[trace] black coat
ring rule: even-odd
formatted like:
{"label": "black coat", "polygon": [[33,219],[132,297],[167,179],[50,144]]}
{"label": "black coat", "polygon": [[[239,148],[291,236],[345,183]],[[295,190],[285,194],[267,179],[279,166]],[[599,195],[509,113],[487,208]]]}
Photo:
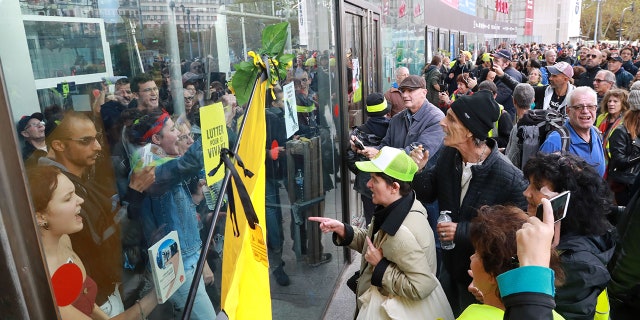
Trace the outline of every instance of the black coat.
{"label": "black coat", "polygon": [[456,246],[453,250],[444,251],[444,263],[452,279],[466,286],[471,280],[467,273],[470,266],[470,256],[475,252],[470,240],[469,230],[471,220],[477,216],[477,210],[484,205],[512,204],[526,211],[527,205],[523,192],[528,185],[520,170],[512,164],[503,154],[499,152],[495,140],[487,139],[487,145],[492,151],[481,165],[473,166],[471,170],[473,175],[469,184],[467,193],[460,206],[462,163],[462,159],[460,153],[457,149],[445,146],[438,151],[439,157],[434,166],[424,170],[415,176],[413,182],[413,187],[416,192],[418,200],[428,204],[438,199],[440,210],[450,210],[453,222],[458,223],[454,240]]}
{"label": "black coat", "polygon": [[528,320],[553,319],[553,315],[552,311],[556,307],[553,296],[540,293],[527,292],[520,293],[509,295],[502,298],[504,304],[506,309],[503,319],[506,320]]}
{"label": "black coat", "polygon": [[615,250],[615,243],[612,235],[608,233],[602,236],[584,236],[563,234],[560,238],[560,242],[556,248],[560,255],[561,264],[566,276],[565,283],[556,289],[556,311],[566,319],[594,320],[595,309],[598,295],[605,289],[611,278],[607,269],[607,265]]}
{"label": "black coat", "polygon": [[[284,117],[285,113],[283,109],[276,107],[266,108],[265,116],[266,120],[266,148],[268,153],[274,143],[281,147],[285,147],[287,142],[285,121]],[[266,156],[266,177],[269,179],[281,179],[286,178],[286,172],[287,168],[286,155],[280,154],[276,160],[271,159],[269,155]]]}
{"label": "black coat", "polygon": [[596,68],[587,68],[587,71],[583,73],[576,79],[574,84],[576,87],[581,86],[587,86],[593,88],[593,82],[597,73],[601,70],[603,70],[599,67],[594,67]]}
{"label": "black coat", "polygon": [[640,139],[636,138],[634,141],[623,124],[614,130],[609,139],[609,146],[610,158],[608,166],[608,177],[616,182],[631,185],[637,176],[640,162]]}

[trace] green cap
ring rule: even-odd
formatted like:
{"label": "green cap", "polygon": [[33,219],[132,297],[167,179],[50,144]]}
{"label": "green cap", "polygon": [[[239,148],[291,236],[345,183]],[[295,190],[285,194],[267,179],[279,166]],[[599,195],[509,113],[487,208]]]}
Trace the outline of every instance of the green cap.
{"label": "green cap", "polygon": [[384,146],[374,158],[369,161],[359,161],[355,163],[356,167],[363,172],[382,172],[393,178],[400,180],[400,181],[411,182],[418,169],[417,165],[412,158],[407,155],[404,150]]}

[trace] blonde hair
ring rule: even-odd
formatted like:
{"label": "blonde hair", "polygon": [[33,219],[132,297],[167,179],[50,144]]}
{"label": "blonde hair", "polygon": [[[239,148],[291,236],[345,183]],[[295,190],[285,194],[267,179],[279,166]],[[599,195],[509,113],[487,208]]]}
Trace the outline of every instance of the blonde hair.
{"label": "blonde hair", "polygon": [[177,129],[182,133],[190,133],[191,131],[191,125],[185,114],[176,117],[174,114],[173,118],[174,122],[176,129]]}

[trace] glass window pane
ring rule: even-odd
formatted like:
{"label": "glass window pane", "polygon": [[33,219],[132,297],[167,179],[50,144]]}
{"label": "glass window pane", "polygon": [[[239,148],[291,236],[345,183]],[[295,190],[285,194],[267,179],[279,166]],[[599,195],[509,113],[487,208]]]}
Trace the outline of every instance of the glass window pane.
{"label": "glass window pane", "polygon": [[[343,249],[332,244],[330,236],[320,234],[317,223],[306,222],[308,217],[320,215],[342,220],[341,143],[345,128],[340,127],[340,119],[349,106],[342,106],[338,70],[346,64],[336,60],[340,49],[336,39],[336,9],[333,1],[259,1],[228,4],[224,1],[99,1],[81,0],[48,2],[28,0],[9,5],[15,14],[7,18],[23,29],[1,45],[3,66],[12,66],[7,90],[12,100],[29,103],[12,103],[15,124],[24,144],[23,156],[29,172],[49,163],[61,167],[81,198],[82,230],[67,230],[74,251],[68,254],[97,284],[96,303],[112,316],[119,312],[117,307],[106,308],[107,297],[116,292],[117,281],[123,310],[139,311],[135,301],[142,298],[146,316],[152,278],[147,250],[160,237],[176,230],[180,239],[188,282],[200,245],[213,217],[202,196],[199,179],[204,177],[200,168],[183,173],[172,165],[193,155],[188,148],[201,134],[200,109],[215,102],[223,102],[230,147],[237,141],[246,106],[239,106],[228,92],[228,83],[236,70],[234,65],[246,59],[247,52],[262,47],[261,31],[267,26],[284,21],[291,23],[284,53],[296,54],[296,64],[279,88],[293,91],[292,115],[302,125],[299,131],[277,136],[280,158],[276,174],[267,176],[267,235],[280,235],[280,244],[270,249],[269,256],[274,258],[270,274],[273,319],[293,319],[304,313],[311,318],[321,317],[343,266]],[[195,310],[220,310],[221,281],[226,214],[221,215],[216,224],[212,247],[207,260],[215,280],[198,292],[205,299],[196,301]],[[351,57],[377,79],[374,65],[364,65],[363,54],[375,54],[375,47],[364,47],[360,33],[366,26],[359,22],[352,29]],[[144,159],[146,145],[153,145],[155,184],[145,187],[143,171],[136,171]],[[166,319],[174,310],[170,304],[156,306],[150,318]],[[361,87],[378,85],[375,81],[363,83],[363,76],[357,73],[355,83]],[[20,55],[5,55],[7,46],[23,47]],[[170,122],[151,109],[165,110],[173,116]],[[298,195],[296,179],[298,172],[302,173],[303,189]],[[51,275],[63,265],[56,260],[49,263]],[[268,109],[284,107],[277,98],[266,105]],[[362,100],[353,102],[354,110],[362,110]],[[179,310],[185,300],[173,299]],[[290,283],[285,287],[283,272],[288,275]],[[138,194],[127,187],[138,188],[145,193]],[[269,151],[273,141],[262,142]],[[268,119],[268,127],[279,124]],[[47,228],[58,228],[51,220]],[[52,254],[45,248],[48,259]]]}

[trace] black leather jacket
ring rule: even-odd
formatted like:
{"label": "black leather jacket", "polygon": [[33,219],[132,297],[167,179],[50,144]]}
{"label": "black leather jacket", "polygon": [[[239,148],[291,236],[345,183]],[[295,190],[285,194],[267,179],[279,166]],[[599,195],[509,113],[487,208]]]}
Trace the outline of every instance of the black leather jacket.
{"label": "black leather jacket", "polygon": [[610,158],[608,168],[608,177],[617,182],[631,185],[635,179],[640,169],[640,138],[632,139],[625,126],[623,125],[617,128],[611,135],[609,139],[609,146]]}
{"label": "black leather jacket", "polygon": [[640,203],[640,193],[636,192],[630,201],[623,215],[617,225],[617,229],[619,234],[619,238],[615,253],[609,264],[611,280],[608,286],[608,294],[611,299],[640,311]]}

